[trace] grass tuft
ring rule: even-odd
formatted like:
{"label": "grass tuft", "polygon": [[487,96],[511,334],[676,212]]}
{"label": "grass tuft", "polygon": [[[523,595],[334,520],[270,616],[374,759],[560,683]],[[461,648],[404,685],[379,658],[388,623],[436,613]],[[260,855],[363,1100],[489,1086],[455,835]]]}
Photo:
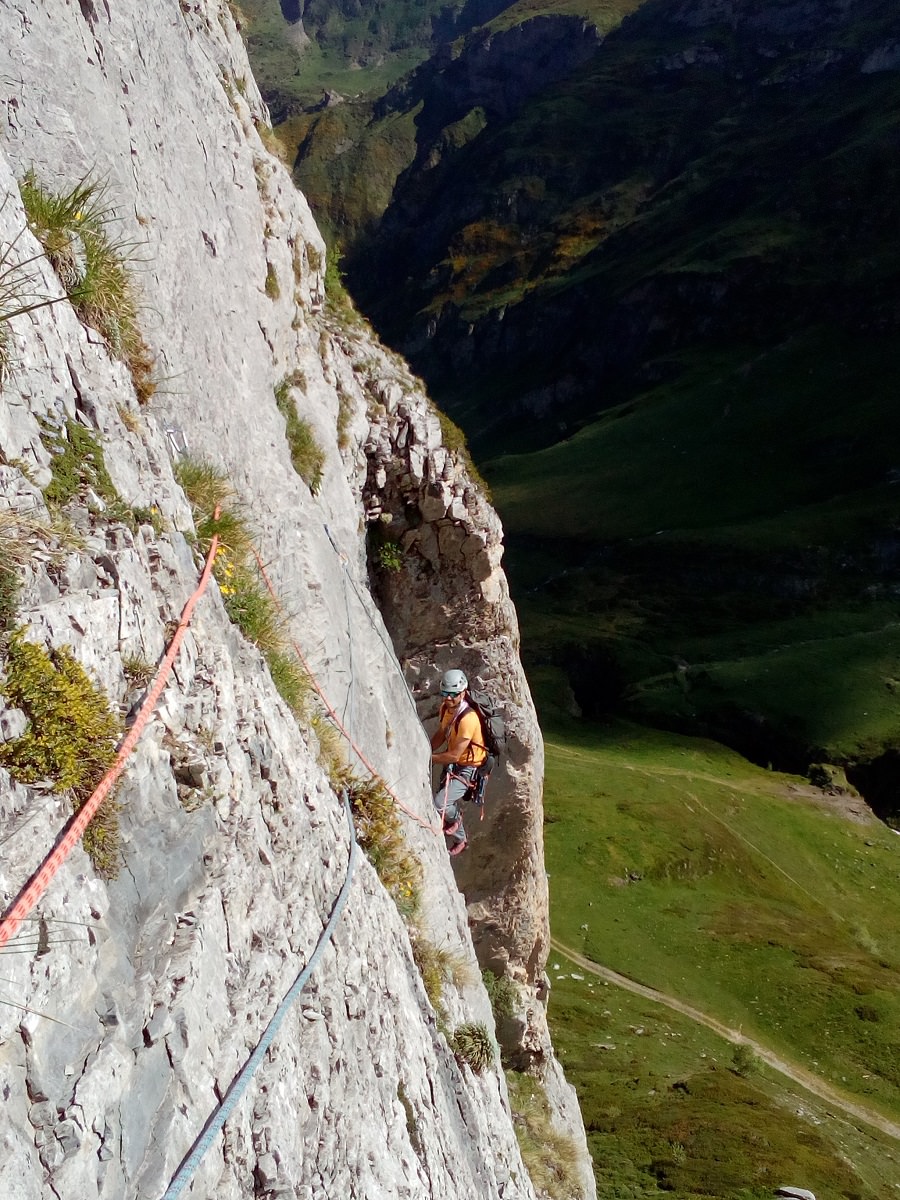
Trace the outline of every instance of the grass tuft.
{"label": "grass tuft", "polygon": [[394,801],[380,779],[353,780],[347,784],[359,843],[374,866],[381,880],[403,916],[410,920],[418,911],[421,903],[422,865],[407,845]]}
{"label": "grass tuft", "polygon": [[91,489],[107,504],[121,503],[106,467],[103,448],[98,438],[79,422],[68,418],[63,432],[45,427],[45,435],[50,444],[52,480],[43,491],[47,504],[62,507]]}
{"label": "grass tuft", "polygon": [[316,441],[311,425],[299,416],[292,391],[305,388],[305,376],[299,371],[279,382],[275,389],[276,404],[286,423],[285,432],[293,468],[307,484],[314,495],[318,493],[322,480],[325,462],[325,453]]}
{"label": "grass tuft", "polygon": [[482,980],[490,1000],[493,1013],[496,1021],[511,1017],[516,1013],[520,999],[517,984],[508,976],[498,976],[488,969],[483,969],[482,974]]}
{"label": "grass tuft", "polygon": [[139,655],[124,655],[122,661],[122,668],[126,679],[131,686],[138,687],[146,687],[154,677],[156,670],[155,665],[144,657]]}
{"label": "grass tuft", "polygon": [[313,691],[308,674],[292,653],[275,648],[266,656],[274,685],[295,716],[304,721],[308,719],[310,703]]}
{"label": "grass tuft", "polygon": [[494,1041],[486,1026],[479,1022],[468,1022],[460,1025],[456,1028],[450,1040],[451,1047],[458,1060],[467,1064],[476,1074],[480,1074],[493,1065],[496,1059],[496,1050]]}
{"label": "grass tuft", "polygon": [[112,208],[106,203],[105,190],[98,182],[85,178],[65,192],[55,194],[42,186],[30,169],[19,187],[30,227],[42,245],[80,319],[99,332],[106,340],[113,355],[129,367],[139,402],[146,403],[155,392],[153,357],[139,328],[139,305],[130,270],[134,255],[132,246],[111,236],[111,227],[116,218]]}

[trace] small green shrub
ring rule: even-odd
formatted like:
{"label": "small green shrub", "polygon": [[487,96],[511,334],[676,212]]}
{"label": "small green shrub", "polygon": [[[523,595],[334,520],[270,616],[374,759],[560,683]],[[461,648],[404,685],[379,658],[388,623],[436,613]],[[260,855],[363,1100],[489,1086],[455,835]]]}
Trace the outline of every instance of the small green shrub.
{"label": "small green shrub", "polygon": [[[0,745],[0,764],[23,784],[49,780],[58,791],[71,791],[75,813],[85,804],[114,760],[123,724],[112,710],[102,690],[95,686],[68,647],[49,651],[25,640],[23,629],[11,636],[6,658],[3,691],[8,703],[22,710],[30,721],[27,731],[18,738]],[[118,871],[119,842],[118,807],[111,796],[101,808],[84,834],[83,845],[100,874],[113,879]]]}
{"label": "small green shrub", "polygon": [[387,540],[379,545],[376,552],[376,559],[378,564],[383,570],[398,571],[403,567],[403,552],[401,546],[395,541]]}
{"label": "small green shrub", "polygon": [[296,406],[290,389],[300,386],[298,379],[303,377],[300,371],[282,380],[275,389],[276,404],[286,423],[285,434],[288,444],[292,465],[297,473],[307,484],[314,495],[319,491],[324,470],[325,454],[316,441],[311,425],[298,415]]}
{"label": "small green shrub", "polygon": [[480,1074],[495,1062],[496,1054],[494,1042],[489,1031],[483,1023],[470,1022],[462,1024],[456,1028],[450,1040],[451,1047],[457,1059],[469,1065],[476,1074]]}
{"label": "small green shrub", "polygon": [[273,301],[280,298],[281,291],[276,270],[272,264],[268,262],[265,283],[265,293]]}
{"label": "small green shrub", "polygon": [[116,219],[113,211],[105,202],[104,190],[100,185],[85,178],[64,193],[51,193],[39,183],[33,171],[28,171],[19,188],[30,227],[42,245],[75,310],[83,322],[99,331],[108,343],[111,353],[129,367],[139,402],[146,403],[155,391],[152,356],[139,330],[137,296],[131,280],[129,263],[134,254],[131,246],[110,236],[110,227]]}
{"label": "small green shrub", "polygon": [[735,1046],[732,1054],[731,1069],[737,1075],[744,1078],[754,1073],[759,1068],[759,1061],[753,1049],[747,1044],[742,1042]]}
{"label": "small green shrub", "polygon": [[98,438],[77,421],[70,418],[66,421],[64,433],[45,426],[45,435],[52,455],[50,465],[52,479],[43,492],[48,504],[63,506],[90,488],[103,500],[109,504],[122,504],[106,468],[103,449]]}
{"label": "small green shrub", "polygon": [[490,1000],[493,1013],[496,1020],[513,1016],[517,1009],[519,1002],[519,995],[518,988],[514,981],[508,976],[498,976],[486,968],[482,973],[482,980]]}

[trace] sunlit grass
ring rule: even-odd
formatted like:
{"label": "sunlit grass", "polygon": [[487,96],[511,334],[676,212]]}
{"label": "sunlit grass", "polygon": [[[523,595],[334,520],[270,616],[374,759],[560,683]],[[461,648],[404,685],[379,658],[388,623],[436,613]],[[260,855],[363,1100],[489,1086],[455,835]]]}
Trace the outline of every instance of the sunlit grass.
{"label": "sunlit grass", "polygon": [[[818,1071],[839,1086],[869,1098],[888,1111],[900,1112],[900,1075],[887,1048],[900,1030],[900,917],[892,903],[900,862],[896,837],[878,822],[854,822],[812,795],[805,781],[764,771],[716,745],[619,724],[582,733],[559,725],[548,739],[545,838],[555,936],[588,957],[713,1014]],[[856,1010],[866,1001],[879,1013],[875,1021],[863,1020]]]}
{"label": "sunlit grass", "polygon": [[153,357],[140,331],[140,303],[133,279],[135,247],[112,234],[116,214],[107,199],[105,189],[99,182],[86,178],[59,193],[44,186],[30,169],[21,182],[20,191],[30,227],[41,243],[80,319],[103,334],[113,355],[129,366],[139,402],[146,403],[155,392]]}

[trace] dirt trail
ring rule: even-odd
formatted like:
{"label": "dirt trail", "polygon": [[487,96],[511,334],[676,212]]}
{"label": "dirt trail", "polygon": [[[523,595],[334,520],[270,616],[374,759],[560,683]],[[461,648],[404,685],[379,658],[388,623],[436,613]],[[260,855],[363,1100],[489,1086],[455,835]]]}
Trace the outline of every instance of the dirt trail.
{"label": "dirt trail", "polygon": [[656,1003],[661,1004],[706,1027],[731,1043],[748,1045],[763,1062],[822,1100],[859,1121],[900,1141],[900,1126],[878,1113],[845,1097],[822,1078],[780,1058],[768,1048],[703,1012],[669,995],[639,983],[608,968],[598,965],[551,936],[551,947],[584,970],[616,986]]}

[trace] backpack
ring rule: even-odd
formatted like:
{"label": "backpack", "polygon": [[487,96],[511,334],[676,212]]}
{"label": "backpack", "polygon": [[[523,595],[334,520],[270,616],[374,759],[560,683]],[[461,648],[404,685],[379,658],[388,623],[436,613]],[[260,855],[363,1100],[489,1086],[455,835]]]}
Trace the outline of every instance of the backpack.
{"label": "backpack", "polygon": [[478,716],[480,721],[484,747],[489,755],[480,768],[480,774],[488,776],[496,765],[506,746],[506,736],[505,723],[497,704],[489,694],[479,690],[469,689],[467,693],[468,703]]}

